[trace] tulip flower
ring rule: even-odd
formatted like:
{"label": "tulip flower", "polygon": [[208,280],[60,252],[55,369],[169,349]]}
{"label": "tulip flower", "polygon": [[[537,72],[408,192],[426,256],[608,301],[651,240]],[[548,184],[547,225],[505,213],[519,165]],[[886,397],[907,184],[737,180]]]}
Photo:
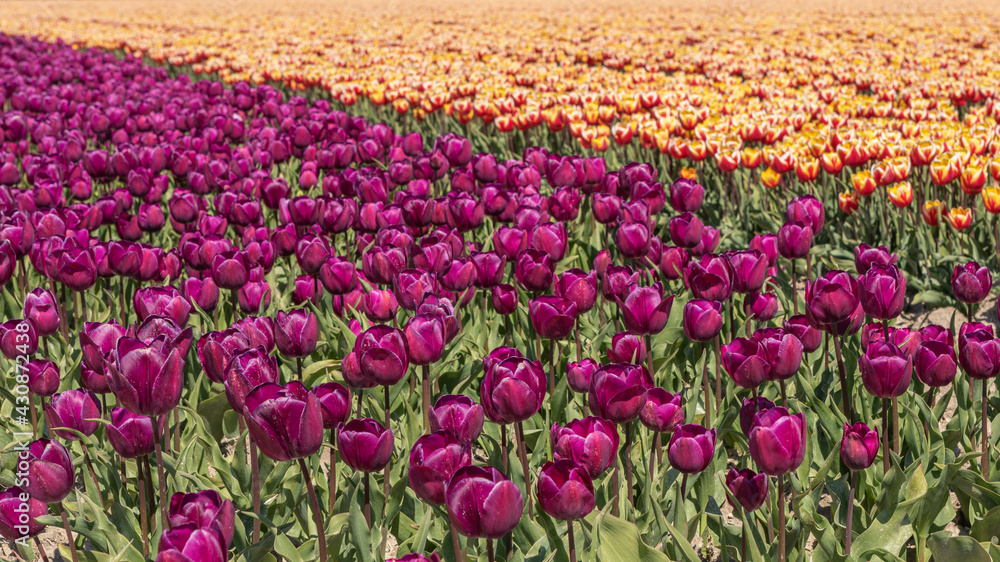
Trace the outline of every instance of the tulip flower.
{"label": "tulip flower", "polygon": [[884,320],[895,318],[902,312],[906,290],[906,280],[901,271],[894,265],[874,264],[857,280],[858,296],[862,306],[866,313],[873,318]]}
{"label": "tulip flower", "polygon": [[701,242],[703,224],[701,220],[689,212],[685,212],[670,219],[669,228],[672,241],[674,245],[685,248],[692,248]]}
{"label": "tulip flower", "polygon": [[689,263],[684,275],[685,283],[691,290],[695,298],[723,302],[729,299],[733,289],[733,271],[728,260],[720,256],[705,254],[698,260],[693,260]]}
{"label": "tulip flower", "polygon": [[210,332],[200,338],[197,344],[197,354],[203,370],[210,380],[220,383],[224,381],[226,365],[233,356],[250,348],[248,339],[239,330],[229,329],[221,332]]}
{"label": "tulip flower", "polygon": [[224,373],[224,382],[227,399],[232,409],[239,412],[243,411],[246,396],[258,386],[267,383],[276,383],[278,379],[278,372],[277,365],[273,357],[268,354],[262,345],[233,355],[226,367]]}
{"label": "tulip flower", "polygon": [[800,340],[806,353],[811,353],[817,350],[822,342],[822,333],[817,329],[811,326],[806,315],[797,315],[789,318],[784,322],[783,327],[785,331],[794,335]]}
{"label": "tulip flower", "polygon": [[731,267],[733,283],[732,290],[739,293],[753,293],[762,290],[767,273],[768,265],[767,257],[760,251],[751,249],[751,250],[732,252],[725,255]]}
{"label": "tulip flower", "polygon": [[791,260],[806,258],[812,245],[814,233],[813,228],[799,221],[791,221],[784,224],[778,231],[777,240],[778,250],[781,256]]}
{"label": "tulip flower", "polygon": [[638,335],[650,335],[657,334],[663,330],[669,318],[670,310],[674,297],[673,295],[664,296],[661,283],[655,283],[650,287],[637,287],[629,292],[625,298],[615,297],[621,311],[624,325],[629,332]]}
{"label": "tulip flower", "polygon": [[779,328],[769,328],[763,330],[759,330],[753,334],[753,338],[761,343],[766,357],[769,364],[768,379],[782,381],[789,379],[798,371],[802,361],[803,347],[801,341],[794,335],[786,332]]}
{"label": "tulip flower", "polygon": [[952,349],[954,346],[954,341],[952,331],[937,324],[929,324],[920,329],[920,338],[922,342],[935,341],[948,344]]}
{"label": "tulip flower", "polygon": [[726,475],[726,486],[728,491],[727,498],[734,508],[738,506],[749,512],[759,509],[768,497],[768,479],[765,473],[756,473],[749,468],[738,470],[733,466]]}
{"label": "tulip flower", "polygon": [[19,457],[20,472],[26,473],[24,490],[33,498],[46,504],[59,503],[68,496],[75,486],[75,470],[68,450],[61,443],[47,439],[40,439],[30,443],[27,448],[26,454]]}
{"label": "tulip flower", "polygon": [[826,327],[848,319],[858,306],[859,302],[858,281],[844,271],[829,271],[829,272],[813,281],[807,281],[805,290],[806,312],[814,326]]}
{"label": "tulip flower", "polygon": [[212,260],[211,265],[211,271],[212,277],[216,285],[221,288],[231,290],[237,290],[245,285],[249,279],[249,268],[244,255],[240,252],[232,251],[218,253]]}
{"label": "tulip flower", "polygon": [[519,252],[515,264],[515,277],[521,286],[530,292],[539,292],[547,290],[552,286],[554,275],[554,264],[549,255],[540,251],[532,249]]}
{"label": "tulip flower", "polygon": [[644,342],[640,337],[628,332],[620,332],[612,337],[611,346],[607,349],[608,358],[611,363],[628,363],[641,364],[645,362],[647,353]]}
{"label": "tulip flower", "polygon": [[368,473],[382,470],[391,459],[394,443],[394,435],[391,429],[387,429],[374,420],[367,418],[353,420],[339,426],[337,433],[337,444],[343,460],[350,468]]}
{"label": "tulip flower", "polygon": [[721,311],[721,302],[701,299],[694,299],[685,303],[682,320],[682,325],[686,336],[693,341],[706,342],[713,340],[721,332],[723,325],[723,319]]}
{"label": "tulip flower", "polygon": [[149,417],[131,412],[121,407],[113,407],[110,412],[110,422],[106,427],[107,437],[114,450],[124,458],[136,458],[148,455],[154,451],[153,422]]}
{"label": "tulip flower", "polygon": [[235,528],[235,510],[231,500],[223,499],[217,491],[211,490],[206,490],[201,492],[191,493],[176,493],[171,497],[169,505],[169,515],[171,526],[175,528],[190,525],[199,528],[213,529],[219,532],[223,540],[223,550],[227,551],[233,540]]}
{"label": "tulip flower", "polygon": [[5,357],[14,362],[19,357],[34,355],[37,351],[39,336],[33,320],[28,319],[16,319],[0,324],[0,349]]}
{"label": "tulip flower", "polygon": [[601,367],[594,373],[588,394],[588,404],[591,411],[596,415],[620,424],[626,423],[636,418],[647,401],[647,390],[653,387],[652,380],[644,367],[625,363],[618,363]]}
{"label": "tulip flower", "polygon": [[150,345],[134,338],[124,337],[117,342],[117,363],[109,368],[111,388],[123,407],[135,413],[148,416],[161,416],[173,410],[179,403],[184,380],[183,374],[184,360],[179,349],[170,347],[163,339],[156,339]]}
{"label": "tulip flower", "polygon": [[682,178],[675,181],[669,188],[671,206],[679,213],[692,212],[696,212],[702,207],[705,190],[701,185],[692,180]]}
{"label": "tulip flower", "polygon": [[590,310],[595,306],[598,294],[597,276],[595,271],[586,272],[582,270],[573,268],[556,277],[554,290],[556,295],[569,300],[576,305],[577,312],[581,314]]}
{"label": "tulip flower", "polygon": [[406,375],[409,359],[406,348],[406,340],[404,334],[398,329],[383,325],[376,325],[363,332],[357,337],[354,349],[363,376],[379,385],[388,387],[397,383]]}
{"label": "tulip flower", "polygon": [[52,428],[56,436],[67,441],[74,441],[78,439],[76,433],[53,428],[68,428],[88,436],[93,434],[99,425],[97,421],[101,416],[101,407],[94,393],[81,389],[75,389],[53,395],[51,399],[45,406],[45,413],[48,427]]}
{"label": "tulip flower", "polygon": [[905,355],[896,345],[882,341],[876,341],[871,343],[858,362],[865,388],[874,396],[885,398],[899,397],[908,388],[912,374],[913,360]]}
{"label": "tulip flower", "polygon": [[556,340],[563,339],[571,333],[576,321],[577,309],[576,304],[568,299],[551,295],[544,295],[531,300],[529,306],[529,316],[536,333],[541,337]]}
{"label": "tulip flower", "polygon": [[27,293],[24,298],[23,317],[32,321],[40,337],[46,337],[56,333],[60,326],[60,309],[55,297],[50,291],[37,287]]}
{"label": "tulip flower", "polygon": [[445,504],[445,487],[458,469],[471,465],[472,461],[469,442],[461,441],[449,433],[443,432],[436,432],[421,436],[414,443],[410,451],[410,465],[407,476],[411,489],[421,499],[435,505]]}
{"label": "tulip flower", "polygon": [[[956,298],[960,301],[971,305],[982,301],[992,288],[992,277],[988,268],[982,267],[976,262],[969,262],[962,266],[956,266],[951,279],[952,288]],[[972,321],[971,314],[972,308],[969,306],[970,315],[968,320]]]}
{"label": "tulip flower", "polygon": [[233,327],[241,332],[247,339],[251,348],[264,347],[264,353],[269,353],[274,350],[275,342],[274,324],[272,319],[266,316],[260,317],[249,316],[234,323]]}
{"label": "tulip flower", "polygon": [[544,464],[539,474],[537,486],[537,498],[543,511],[555,519],[568,521],[569,544],[571,560],[575,560],[575,546],[573,536],[573,520],[583,518],[595,508],[595,500],[592,480],[586,471],[571,461],[561,460],[559,461],[549,461]]}
{"label": "tulip flower", "polygon": [[269,458],[279,461],[295,460],[310,456],[320,449],[323,439],[323,418],[318,399],[304,388],[300,382],[294,381],[283,386],[272,383],[265,383],[257,387],[247,395],[242,412],[254,442]]}
{"label": "tulip flower", "polygon": [[156,560],[160,562],[225,562],[227,557],[223,537],[217,529],[204,527],[196,528],[192,525],[186,525],[166,530],[160,538],[159,553]]}
{"label": "tulip flower", "polygon": [[480,389],[480,400],[487,418],[496,423],[503,424],[517,423],[527,419],[538,412],[544,399],[546,387],[546,379],[540,363],[520,357],[510,357],[499,362],[492,368],[487,370]]}
{"label": "tulip flower", "polygon": [[[679,427],[672,433],[668,448],[668,456],[671,466],[686,476],[686,475],[699,473],[707,468],[715,454],[716,438],[717,433],[715,429],[710,430],[697,424],[686,424]],[[682,483],[682,495],[684,492],[686,477]]]}
{"label": "tulip flower", "polygon": [[895,254],[891,254],[885,246],[871,247],[863,243],[857,246],[854,251],[856,269],[859,276],[866,274],[872,265],[878,264],[883,265],[893,265],[897,262],[898,258]]}
{"label": "tulip flower", "polygon": [[684,422],[684,416],[681,393],[672,394],[659,387],[655,387],[647,390],[647,401],[639,412],[639,417],[643,425],[652,431],[660,433],[672,433]]}
{"label": "tulip flower", "polygon": [[[288,313],[279,310],[274,320],[275,334],[275,343],[279,352],[286,356],[299,359],[310,355],[314,351],[318,336],[318,325],[315,315],[303,309],[298,309]],[[301,379],[301,367],[298,373]]]}
{"label": "tulip flower", "polygon": [[475,403],[471,397],[460,395],[443,395],[437,399],[429,414],[430,432],[446,432],[463,442],[471,442],[476,440],[482,431],[485,413],[483,407]]}
{"label": "tulip flower", "polygon": [[[877,429],[870,429],[866,424],[859,422],[853,425],[844,424],[844,434],[841,442],[840,453],[842,461],[851,471],[847,526],[845,538],[845,552],[850,555],[852,540],[852,518],[856,488],[856,471],[865,470],[874,462],[879,448],[879,435]],[[882,452],[887,456],[889,451],[887,449]]]}
{"label": "tulip flower", "polygon": [[780,476],[797,468],[804,458],[807,430],[803,413],[792,415],[783,407],[774,407],[758,412],[754,417],[749,434],[749,448],[750,454],[756,464],[765,473],[772,476]]}
{"label": "tulip flower", "polygon": [[191,309],[191,304],[175,287],[148,287],[137,290],[133,296],[132,303],[140,321],[144,320],[151,315],[161,315],[169,317],[180,326],[185,326],[188,321]]}
{"label": "tulip flower", "polygon": [[446,486],[446,506],[451,524],[460,534],[472,538],[500,539],[514,528],[520,519],[524,508],[523,496],[519,488],[497,469],[490,467],[467,466],[457,470]]}
{"label": "tulip flower", "polygon": [[765,346],[755,339],[737,338],[730,342],[723,345],[721,350],[722,354],[721,358],[722,366],[738,385],[744,388],[753,388],[759,385],[769,377],[771,366]]}
{"label": "tulip flower", "polygon": [[22,540],[28,537],[35,537],[43,531],[45,526],[35,520],[39,517],[45,516],[48,512],[47,504],[33,498],[22,488],[14,485],[0,493],[0,535],[10,541]]}
{"label": "tulip flower", "polygon": [[41,359],[31,359],[25,364],[24,371],[27,376],[27,385],[30,392],[35,395],[45,397],[51,396],[58,390],[60,382],[60,374],[58,365],[54,362]]}
{"label": "tulip flower", "polygon": [[596,417],[589,417],[579,420],[574,420],[563,426],[554,423],[549,434],[555,459],[568,459],[583,467],[591,478],[596,478],[607,470],[614,461],[614,456],[619,447],[619,435],[613,424],[607,420]]}
{"label": "tulip flower", "polygon": [[589,393],[590,383],[594,373],[601,366],[594,360],[589,358],[585,358],[577,362],[570,362],[567,367],[567,380],[570,387],[574,392],[581,393]]}
{"label": "tulip flower", "polygon": [[491,299],[492,306],[497,313],[503,315],[509,315],[516,311],[517,307],[518,299],[516,290],[514,286],[509,284],[500,284],[492,288]]}

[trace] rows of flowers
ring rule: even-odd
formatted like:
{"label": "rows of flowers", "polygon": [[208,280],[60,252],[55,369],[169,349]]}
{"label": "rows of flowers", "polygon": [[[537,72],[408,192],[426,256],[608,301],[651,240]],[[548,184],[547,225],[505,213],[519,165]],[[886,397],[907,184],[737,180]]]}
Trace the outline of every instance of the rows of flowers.
{"label": "rows of flowers", "polygon": [[[206,561],[243,560],[497,559],[697,560],[696,542],[741,559],[899,559],[911,543],[922,561],[928,546],[938,561],[967,551],[990,557],[1000,506],[989,382],[1000,373],[1000,344],[991,326],[970,320],[993,286],[989,269],[966,260],[952,271],[949,292],[969,309],[959,325],[892,326],[907,302],[908,279],[886,246],[852,245],[853,272],[829,268],[817,249],[834,240],[822,199],[801,194],[774,211],[754,209],[775,227],[729,237],[712,224],[727,194],[636,161],[613,170],[602,157],[561,156],[531,146],[516,160],[473,151],[471,140],[450,132],[431,140],[332,109],[329,101],[290,97],[273,87],[191,80],[127,57],[0,35],[0,267],[4,312],[0,348],[30,389],[32,441],[24,458],[7,438],[0,508],[0,533],[10,541],[38,535],[47,524],[65,527],[64,558],[84,558],[84,548],[116,560]],[[11,382],[1,424],[20,432]],[[958,517],[972,536],[953,537],[944,527]],[[17,508],[30,495],[28,524]]]}

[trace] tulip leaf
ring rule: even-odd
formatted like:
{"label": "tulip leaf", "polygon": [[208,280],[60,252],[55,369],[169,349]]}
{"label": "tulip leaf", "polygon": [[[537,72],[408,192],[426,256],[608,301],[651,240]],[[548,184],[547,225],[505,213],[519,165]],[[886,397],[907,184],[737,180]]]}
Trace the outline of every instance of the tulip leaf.
{"label": "tulip leaf", "polygon": [[231,410],[228,400],[224,392],[221,392],[217,395],[202,401],[197,407],[196,411],[204,420],[209,430],[210,434],[214,437],[216,442],[221,442],[224,436],[223,425],[223,419],[226,412]]}
{"label": "tulip leaf", "polygon": [[[359,482],[351,496],[349,515],[348,522],[351,534],[351,541],[356,551],[355,560],[372,560],[373,556],[371,547],[372,543],[372,535],[371,530],[365,520],[364,513],[364,505],[360,492],[363,485]],[[372,510],[373,516],[378,511]],[[362,479],[366,476],[362,474]]]}
{"label": "tulip leaf", "polygon": [[919,464],[907,484],[904,496],[907,501],[912,501],[924,496],[927,492],[927,481],[921,466]]}
{"label": "tulip leaf", "polygon": [[274,551],[283,557],[286,562],[302,562],[302,558],[292,542],[284,533],[276,533],[274,541]]}
{"label": "tulip leaf", "polygon": [[[642,542],[638,528],[633,524],[608,514],[603,514],[599,517],[595,530],[594,542],[597,546],[597,559],[601,562],[632,562],[636,561],[649,562],[669,562],[669,558],[664,554],[650,547]],[[677,542],[687,543],[675,530],[671,528]],[[688,545],[688,549],[693,553],[693,549]]]}
{"label": "tulip leaf", "polygon": [[929,536],[928,543],[935,562],[991,562],[991,557],[985,548],[975,539],[970,536],[952,536],[948,531],[940,531]]}
{"label": "tulip leaf", "polygon": [[900,505],[898,508],[884,510],[879,515],[857,539],[853,545],[852,553],[858,553],[860,559],[864,559],[863,554],[877,550],[884,550],[890,553],[898,554],[913,534],[913,530],[908,520],[908,510]]}
{"label": "tulip leaf", "polygon": [[972,524],[969,535],[975,539],[982,542],[988,542],[994,537],[1000,537],[1000,507],[995,507],[988,512],[983,516]]}

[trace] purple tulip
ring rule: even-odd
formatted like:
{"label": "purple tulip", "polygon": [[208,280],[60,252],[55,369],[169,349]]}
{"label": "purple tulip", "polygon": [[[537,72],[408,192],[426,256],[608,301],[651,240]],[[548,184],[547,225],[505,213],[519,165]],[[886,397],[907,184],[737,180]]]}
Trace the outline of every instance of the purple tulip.
{"label": "purple tulip", "polygon": [[959,362],[966,374],[973,379],[987,379],[996,377],[1000,372],[1000,340],[993,337],[992,330],[974,329],[959,336]]}
{"label": "purple tulip", "polygon": [[[45,406],[46,423],[49,428],[66,428],[75,430],[84,435],[92,435],[97,429],[99,424],[96,420],[101,417],[101,407],[94,393],[83,389],[75,389],[55,394]],[[51,429],[61,440],[74,441],[78,439],[76,433],[64,430]]]}
{"label": "purple tulip", "polygon": [[570,362],[567,367],[567,380],[570,387],[574,392],[581,393],[589,393],[590,383],[594,373],[600,366],[596,361],[590,358],[585,358],[578,362]]}
{"label": "purple tulip", "polygon": [[753,250],[757,250],[764,254],[767,258],[769,268],[774,267],[776,263],[779,254],[778,245],[778,237],[774,234],[766,233],[764,234],[755,234],[749,245],[749,249]]}
{"label": "purple tulip", "polygon": [[857,280],[846,272],[834,270],[812,281],[807,281],[805,289],[806,312],[812,325],[824,327],[847,320],[859,306],[859,292]]}
{"label": "purple tulip", "polygon": [[153,432],[154,428],[152,419],[146,416],[133,413],[124,408],[115,407],[110,410],[110,422],[106,427],[106,435],[114,450],[124,458],[135,458],[144,456],[153,452],[155,447]]}
{"label": "purple tulip", "polygon": [[421,436],[415,441],[410,451],[410,465],[407,474],[410,487],[419,498],[435,505],[445,504],[445,489],[448,483],[457,470],[472,463],[470,443],[458,439],[449,433],[441,431]]}
{"label": "purple tulip", "polygon": [[894,265],[898,259],[895,254],[891,254],[885,246],[871,247],[863,243],[857,246],[854,251],[856,270],[859,276],[864,275],[874,264],[885,265]]}
{"label": "purple tulip", "polygon": [[544,400],[547,380],[540,363],[520,357],[508,357],[486,370],[480,389],[480,402],[488,419],[500,424],[510,424],[526,420],[539,411]]}
{"label": "purple tulip", "polygon": [[551,295],[544,295],[531,300],[529,304],[529,316],[535,332],[544,338],[558,340],[563,339],[571,333],[576,322],[577,310],[576,304],[568,299]]}
{"label": "purple tulip", "polygon": [[759,342],[763,347],[769,366],[768,380],[786,380],[795,375],[801,365],[804,347],[801,342],[795,335],[786,332],[780,328],[767,328],[755,332],[752,337]]}
{"label": "purple tulip", "polygon": [[249,267],[242,252],[231,251],[221,252],[214,257],[211,262],[211,273],[213,280],[217,286],[223,289],[233,290],[237,290],[244,286],[249,279]]}
{"label": "purple tulip", "polygon": [[651,287],[637,287],[630,291],[624,299],[615,297],[621,310],[624,324],[628,331],[637,335],[653,335],[661,332],[669,319],[670,310],[674,299],[673,295],[664,296],[661,283],[654,283]]}
{"label": "purple tulip", "polygon": [[182,281],[180,285],[181,293],[183,297],[203,310],[210,312],[214,311],[218,303],[220,294],[219,289],[212,278],[208,277],[201,279],[192,277]]}
{"label": "purple tulip", "polygon": [[13,486],[0,493],[0,535],[10,541],[14,541],[36,536],[46,528],[43,524],[37,522],[36,518],[47,515],[48,509],[46,504],[33,498],[23,489],[17,486]]}
{"label": "purple tulip", "polygon": [[358,276],[355,263],[347,259],[336,256],[330,256],[320,267],[317,274],[320,281],[325,289],[334,295],[343,295],[349,293],[357,286],[358,280]]}
{"label": "purple tulip", "polygon": [[717,433],[715,429],[709,430],[701,425],[693,424],[680,425],[672,434],[668,447],[668,458],[672,467],[684,474],[693,474],[700,473],[708,467],[715,453],[716,439]]}
{"label": "purple tulip", "polygon": [[686,212],[670,219],[669,228],[671,239],[674,245],[685,248],[692,248],[696,246],[701,242],[703,225],[700,219],[689,212]]}
{"label": "purple tulip", "polygon": [[327,382],[315,386],[309,391],[318,398],[323,420],[323,429],[335,429],[340,423],[344,423],[350,418],[352,398],[350,390],[346,387],[336,382]]}
{"label": "purple tulip", "polygon": [[191,525],[197,528],[208,528],[218,530],[224,540],[223,550],[227,551],[233,540],[235,529],[235,509],[231,500],[223,499],[216,490],[205,490],[194,493],[175,493],[171,498],[169,506],[169,519],[172,527],[180,527],[186,525]]}
{"label": "purple tulip", "polygon": [[696,212],[702,207],[705,191],[701,185],[692,180],[684,178],[679,178],[669,188],[671,205],[677,213]]}
{"label": "purple tulip", "polygon": [[746,295],[743,304],[744,312],[748,319],[752,319],[758,322],[766,322],[772,319],[777,312],[778,304],[777,296],[773,293],[751,293]]}
{"label": "purple tulip", "polygon": [[5,357],[14,362],[19,357],[34,355],[38,349],[39,335],[34,323],[31,319],[14,319],[0,325],[0,349]]}
{"label": "purple tulip", "polygon": [[491,467],[466,466],[456,472],[446,486],[446,506],[451,524],[460,534],[472,538],[499,539],[511,531],[517,524],[523,512],[523,499],[520,489],[501,472]]}
{"label": "purple tulip", "polygon": [[750,249],[752,250],[738,251],[724,254],[731,267],[733,283],[732,288],[733,292],[744,293],[755,293],[762,289],[767,275],[768,265],[767,257],[761,251]]}
{"label": "purple tulip", "polygon": [[931,340],[922,342],[917,348],[914,360],[914,366],[918,379],[926,385],[937,387],[945,386],[953,381],[957,373],[957,362],[954,346],[938,341]]}
{"label": "purple tulip", "polygon": [[593,375],[588,395],[588,406],[593,414],[619,424],[629,422],[637,417],[647,401],[647,390],[653,387],[652,379],[644,366],[622,363],[602,366]]}
{"label": "purple tulip", "polygon": [[988,268],[982,267],[976,262],[969,262],[962,266],[956,266],[951,279],[952,288],[956,298],[963,303],[974,304],[982,301],[992,288],[992,277]]}
{"label": "purple tulip", "polygon": [[674,246],[663,246],[661,250],[660,258],[656,264],[662,276],[669,280],[674,280],[681,279],[688,263],[690,259],[690,255],[686,249]]}
{"label": "purple tulip", "polygon": [[[641,337],[627,332],[621,332],[614,335],[612,339],[611,346],[607,349],[608,358],[611,363],[623,363],[644,364],[646,358],[647,352],[644,341]],[[588,380],[588,386],[587,390],[589,390],[589,377]]]}
{"label": "purple tulip", "polygon": [[380,471],[388,464],[392,456],[394,444],[394,434],[392,430],[385,428],[375,420],[368,418],[353,420],[339,426],[337,430],[337,447],[344,462],[352,469],[368,473]]}
{"label": "purple tulip", "polygon": [[905,392],[909,385],[912,375],[913,359],[907,356],[895,345],[881,340],[870,343],[864,354],[859,358],[858,363],[864,385],[867,391],[877,397],[888,398],[900,396]]}
{"label": "purple tulip", "polygon": [[696,298],[712,301],[724,302],[730,298],[733,288],[733,271],[728,260],[721,256],[706,254],[699,259],[690,261],[685,272],[685,284],[689,287]]}
{"label": "purple tulip", "polygon": [[46,337],[56,333],[59,329],[60,323],[59,306],[54,296],[51,292],[37,286],[26,294],[23,307],[23,317],[34,322],[39,336]]}
{"label": "purple tulip", "polygon": [[768,497],[768,476],[763,473],[756,473],[748,468],[738,470],[732,466],[726,476],[726,486],[728,490],[727,498],[733,507],[737,507],[737,503],[746,511],[754,511],[760,508]]}
{"label": "purple tulip", "polygon": [[18,472],[26,475],[23,479],[27,482],[24,488],[32,498],[47,504],[58,503],[65,499],[73,489],[75,484],[75,470],[68,450],[61,443],[47,439],[40,439],[29,443],[26,452],[19,456]]}
{"label": "purple tulip", "polygon": [[443,395],[437,399],[429,414],[430,428],[432,432],[446,432],[463,442],[471,442],[476,440],[482,431],[485,413],[483,407],[475,403],[472,398],[464,395]]}
{"label": "purple tulip", "polygon": [[780,476],[796,469],[804,459],[807,440],[807,428],[803,413],[792,415],[783,407],[775,407],[760,412],[755,415],[749,434],[749,452],[751,457],[762,472],[770,476]]}
{"label": "purple tulip", "polygon": [[538,250],[530,249],[521,252],[517,256],[515,266],[515,277],[520,285],[530,292],[539,292],[548,290],[552,285],[554,277],[554,264],[549,255]]}
{"label": "purple tulip", "polygon": [[272,383],[265,383],[257,387],[246,396],[242,413],[254,442],[265,455],[275,461],[286,461],[308,457],[319,451],[323,442],[323,418],[319,400],[298,381],[293,381],[283,386]]}
{"label": "purple tulip", "polygon": [[738,385],[744,388],[754,388],[760,385],[770,374],[771,366],[765,346],[756,340],[739,337],[721,347],[722,355],[721,361],[725,370]]}
{"label": "purple tulip", "polygon": [[786,210],[786,221],[790,222],[794,221],[798,221],[810,227],[814,233],[818,233],[824,225],[825,219],[825,210],[821,201],[811,194],[806,194],[792,199],[788,204]]}
{"label": "purple tulip", "polygon": [[314,351],[318,337],[318,326],[316,316],[304,309],[298,309],[288,313],[279,310],[274,321],[275,333],[275,344],[280,353],[288,357],[307,357]]}
{"label": "purple tulip", "polygon": [[551,446],[556,460],[564,459],[571,460],[585,469],[591,478],[596,478],[607,470],[613,462],[619,446],[619,438],[617,430],[610,421],[597,417],[587,417],[579,420],[574,420],[563,426],[554,423],[550,432]]}
{"label": "purple tulip", "polygon": [[225,562],[227,558],[225,546],[225,539],[219,530],[211,527],[198,527],[189,524],[171,528],[163,533],[160,539],[156,561],[161,562]]}
{"label": "purple tulip", "polygon": [[48,397],[55,393],[58,389],[60,384],[60,373],[58,365],[54,362],[42,359],[31,359],[24,365],[24,372],[27,376],[27,385],[30,392],[38,396]]}
{"label": "purple tulip", "polygon": [[123,407],[135,413],[150,416],[158,416],[168,413],[178,405],[183,387],[184,377],[183,373],[184,361],[181,350],[168,344],[164,339],[156,339],[149,345],[137,339],[122,337],[116,345],[117,361],[109,370],[111,388]]}
{"label": "purple tulip", "polygon": [[935,341],[948,344],[949,346],[954,347],[954,338],[951,330],[936,324],[929,324],[920,329],[920,337],[922,342]]}
{"label": "purple tulip", "polygon": [[406,342],[407,356],[414,365],[429,365],[440,360],[443,354],[446,334],[444,322],[436,314],[424,313],[410,318],[404,329],[404,333]]}
{"label": "purple tulip", "polygon": [[785,331],[794,335],[800,340],[806,353],[811,353],[818,349],[822,341],[822,333],[814,327],[810,325],[806,315],[797,315],[789,318],[784,322],[783,327]]}
{"label": "purple tulip", "polygon": [[639,416],[643,425],[652,431],[663,433],[670,433],[676,430],[685,421],[681,393],[672,394],[659,387],[655,387],[648,390],[646,403],[640,411]]}
{"label": "purple tulip", "polygon": [[507,258],[495,252],[473,252],[470,257],[476,271],[474,284],[477,288],[484,289],[490,289],[499,285],[502,281],[506,265]]}
{"label": "purple tulip", "polygon": [[236,354],[250,349],[249,340],[239,330],[229,329],[221,332],[210,332],[198,340],[197,347],[197,354],[203,370],[210,380],[220,383],[224,381],[226,367],[231,358]]}
{"label": "purple tulip", "polygon": [[555,287],[555,294],[571,301],[576,305],[577,313],[581,314],[590,310],[595,306],[598,294],[597,275],[595,271],[585,272],[583,270],[574,268],[567,271],[560,275],[556,276]]}
{"label": "purple tulip", "polygon": [[275,359],[269,355],[263,345],[234,354],[225,368],[224,382],[227,399],[232,409],[238,412],[243,412],[246,396],[257,387],[266,383],[278,383],[278,371]]}
{"label": "purple tulip", "polygon": [[869,427],[861,421],[852,425],[844,423],[844,433],[840,447],[840,456],[845,465],[851,470],[863,470],[872,465],[876,458],[880,444],[878,431]]}
{"label": "purple tulip", "polygon": [[682,324],[686,337],[696,342],[707,342],[712,340],[721,332],[723,325],[723,317],[721,311],[722,306],[720,302],[701,299],[696,299],[686,302],[683,311]]}
{"label": "purple tulip", "polygon": [[359,335],[356,340],[354,350],[358,360],[362,376],[381,386],[390,386],[396,384],[405,377],[409,361],[406,347],[407,343],[403,332],[395,328],[383,325],[375,325]]}
{"label": "purple tulip", "polygon": [[859,300],[866,313],[873,318],[884,320],[895,318],[902,312],[906,290],[906,279],[900,270],[894,265],[887,265],[873,264],[864,275],[859,278],[857,283]]}
{"label": "purple tulip", "polygon": [[646,223],[638,221],[629,221],[621,223],[615,234],[615,243],[622,256],[628,259],[639,259],[644,257],[650,249],[651,243],[651,233],[649,228]]}
{"label": "purple tulip", "polygon": [[414,269],[407,269],[402,271],[392,279],[393,290],[400,306],[406,310],[415,311],[428,293],[432,293],[437,290],[437,283],[434,276],[425,271]]}
{"label": "purple tulip", "polygon": [[792,221],[784,224],[778,231],[777,240],[778,250],[781,256],[787,259],[801,259],[807,256],[812,245],[813,241],[814,232],[812,228],[798,221]]}
{"label": "purple tulip", "polygon": [[582,518],[589,514],[595,507],[594,487],[591,478],[586,470],[570,460],[546,461],[539,474],[537,485],[537,498],[543,511],[555,519],[570,521]]}

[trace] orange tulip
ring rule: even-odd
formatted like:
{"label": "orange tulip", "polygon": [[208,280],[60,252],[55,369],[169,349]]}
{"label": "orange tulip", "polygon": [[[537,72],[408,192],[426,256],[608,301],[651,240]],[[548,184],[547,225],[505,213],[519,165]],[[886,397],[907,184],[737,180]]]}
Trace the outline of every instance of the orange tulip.
{"label": "orange tulip", "polygon": [[840,173],[843,167],[843,163],[837,152],[828,152],[821,155],[820,162],[825,172],[832,175]]}
{"label": "orange tulip", "polygon": [[873,193],[877,186],[871,172],[867,170],[862,170],[852,175],[852,184],[856,192],[860,195],[866,197]]}
{"label": "orange tulip", "polygon": [[939,219],[941,214],[942,204],[940,201],[935,200],[925,201],[923,209],[921,209],[921,214],[926,224],[933,226],[937,226],[939,223]]}
{"label": "orange tulip", "polygon": [[971,209],[960,207],[955,207],[945,214],[945,218],[956,230],[964,230],[971,226],[972,218]]}
{"label": "orange tulip", "polygon": [[782,175],[769,167],[762,172],[761,171],[760,178],[761,182],[768,188],[775,188],[781,183]]}
{"label": "orange tulip", "polygon": [[810,182],[817,179],[820,167],[819,160],[815,158],[808,157],[802,157],[797,160],[795,168],[796,174],[799,180],[803,182]]}
{"label": "orange tulip", "polygon": [[912,185],[908,182],[903,181],[895,184],[887,188],[887,194],[890,200],[896,207],[901,208],[908,206],[913,200],[914,195]]}
{"label": "orange tulip", "polygon": [[841,211],[849,215],[859,208],[859,197],[857,193],[853,191],[845,191],[847,192],[840,193],[838,197],[838,205]]}
{"label": "orange tulip", "polygon": [[747,170],[756,169],[762,162],[763,158],[761,150],[753,147],[745,147],[742,151],[741,160],[742,166]]}
{"label": "orange tulip", "polygon": [[985,207],[988,212],[995,214],[1000,213],[1000,187],[996,186],[985,187],[981,192]]}
{"label": "orange tulip", "polygon": [[730,151],[723,151],[717,152],[715,156],[716,162],[721,171],[726,172],[732,172],[739,168],[741,161],[741,152],[738,150],[734,150]]}
{"label": "orange tulip", "polygon": [[968,164],[962,172],[960,178],[960,184],[964,192],[973,196],[979,194],[986,182],[988,178],[985,168],[978,164]]}
{"label": "orange tulip", "polygon": [[680,173],[681,178],[693,181],[697,181],[698,176],[697,172],[694,168],[682,167]]}

